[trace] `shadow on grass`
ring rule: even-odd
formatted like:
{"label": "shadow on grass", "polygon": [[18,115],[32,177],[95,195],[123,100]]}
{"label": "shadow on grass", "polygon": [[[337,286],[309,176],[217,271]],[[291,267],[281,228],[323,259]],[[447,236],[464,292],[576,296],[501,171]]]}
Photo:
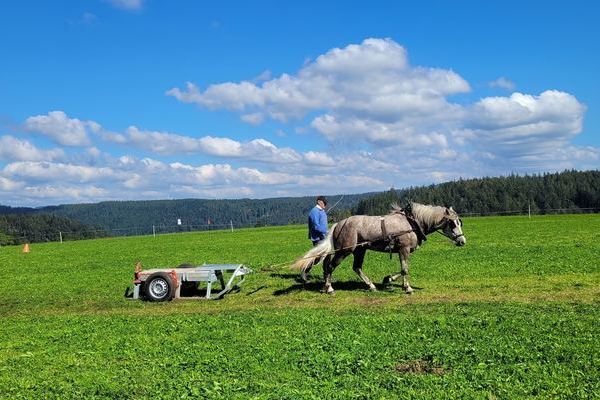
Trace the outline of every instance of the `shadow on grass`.
{"label": "shadow on grass", "polygon": [[[280,289],[273,292],[273,295],[277,296],[286,295],[305,290],[315,292],[323,292],[323,281],[321,280],[316,281],[311,279],[307,282],[299,281],[299,274],[283,273],[274,273],[269,276],[293,281],[294,283],[290,286],[284,289]],[[365,292],[369,290],[364,282],[355,280],[349,281],[333,281],[333,286],[336,291],[361,291]],[[387,292],[391,292],[397,289],[402,290],[402,284],[390,283],[386,284],[380,283],[374,283],[378,291]],[[414,290],[424,290],[421,288],[412,286]]]}

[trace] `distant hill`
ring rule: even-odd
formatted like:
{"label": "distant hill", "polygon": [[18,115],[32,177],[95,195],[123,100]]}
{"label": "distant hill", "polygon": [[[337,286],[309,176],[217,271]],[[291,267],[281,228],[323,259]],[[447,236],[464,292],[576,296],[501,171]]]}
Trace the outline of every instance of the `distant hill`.
{"label": "distant hill", "polygon": [[360,201],[353,213],[360,214],[380,215],[389,212],[390,204],[395,202],[402,205],[410,200],[426,204],[453,206],[462,215],[477,214],[477,215],[527,213],[530,207],[532,213],[547,213],[562,210],[578,212],[585,208],[595,212],[600,212],[600,171],[568,171],[540,175],[522,176],[514,175],[502,177],[461,180],[428,186],[414,187],[380,193]]}
{"label": "distant hill", "polygon": [[[197,229],[201,226],[219,228],[232,225],[236,227],[295,224],[305,223],[309,210],[315,205],[315,196],[276,198],[266,199],[209,200],[195,199],[139,201],[113,201],[90,204],[76,204],[44,207],[40,208],[13,208],[4,206],[0,207],[0,214],[50,214],[70,218],[88,226],[99,227],[116,235],[120,229],[124,235],[152,233],[154,228],[162,232],[178,230],[177,221],[181,220],[181,229]],[[327,196],[331,206],[341,199],[334,212],[348,210],[356,207],[360,199],[373,195],[373,193],[366,194],[340,195]],[[332,215],[330,219],[334,219],[336,215]]]}
{"label": "distant hill", "polygon": [[[600,210],[600,171],[563,171],[565,172],[540,175],[499,177],[459,180],[440,184],[374,193],[328,196],[331,206],[341,199],[328,219],[332,222],[353,214],[385,215],[394,201],[400,204],[410,200],[426,204],[451,205],[462,214],[492,214],[527,213],[530,206],[533,213],[544,213],[559,209],[576,212],[588,208]],[[90,204],[76,204],[34,208],[14,208],[0,205],[0,214],[33,215],[53,215],[66,218],[84,225],[87,229],[100,230],[101,235],[126,235],[151,234],[155,228],[158,233],[181,230],[220,229],[230,226],[243,227],[270,225],[301,224],[306,222],[307,215],[315,200],[315,196],[261,199],[213,200],[192,199],[143,201],[113,201]],[[181,226],[176,225],[179,218]],[[83,227],[76,227],[79,232]]]}
{"label": "distant hill", "polygon": [[62,239],[67,240],[94,238],[106,236],[106,233],[100,230],[90,228],[81,223],[65,217],[51,214],[38,214],[32,213],[30,208],[27,213],[0,215],[0,246],[39,242],[58,241]]}

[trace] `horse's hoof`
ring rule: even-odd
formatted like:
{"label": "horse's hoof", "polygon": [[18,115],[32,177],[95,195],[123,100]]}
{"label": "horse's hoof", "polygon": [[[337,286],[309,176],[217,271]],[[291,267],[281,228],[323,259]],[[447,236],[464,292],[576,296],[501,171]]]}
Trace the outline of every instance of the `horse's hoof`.
{"label": "horse's hoof", "polygon": [[333,295],[335,294],[335,290],[330,287],[324,290],[325,293],[329,295]]}
{"label": "horse's hoof", "polygon": [[383,285],[387,285],[391,284],[392,281],[391,276],[388,276],[384,277],[383,281]]}
{"label": "horse's hoof", "polygon": [[405,289],[406,294],[412,295],[414,291],[410,286],[409,288]]}

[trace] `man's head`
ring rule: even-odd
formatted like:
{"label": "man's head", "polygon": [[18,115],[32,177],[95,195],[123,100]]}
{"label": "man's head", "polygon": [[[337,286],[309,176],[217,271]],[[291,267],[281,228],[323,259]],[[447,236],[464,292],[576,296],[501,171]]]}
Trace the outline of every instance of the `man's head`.
{"label": "man's head", "polygon": [[327,200],[325,196],[318,196],[316,200],[317,204],[323,208],[327,205]]}

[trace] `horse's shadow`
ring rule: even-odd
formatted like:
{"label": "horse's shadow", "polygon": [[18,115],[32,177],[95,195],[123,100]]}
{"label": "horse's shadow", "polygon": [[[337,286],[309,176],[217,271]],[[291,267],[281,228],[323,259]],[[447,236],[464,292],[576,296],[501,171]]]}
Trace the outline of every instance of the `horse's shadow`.
{"label": "horse's shadow", "polygon": [[[323,282],[312,279],[307,282],[302,282],[299,278],[299,274],[283,273],[273,273],[269,276],[293,281],[294,283],[290,286],[284,289],[280,289],[273,292],[273,295],[277,296],[286,295],[304,290],[314,292],[323,292]],[[335,290],[338,291],[370,291],[369,290],[363,281],[350,280],[348,281],[335,281]],[[402,284],[392,283],[385,284],[381,283],[375,283],[377,290],[383,292],[390,292],[402,288]],[[414,290],[422,290],[422,288],[412,286]]]}

